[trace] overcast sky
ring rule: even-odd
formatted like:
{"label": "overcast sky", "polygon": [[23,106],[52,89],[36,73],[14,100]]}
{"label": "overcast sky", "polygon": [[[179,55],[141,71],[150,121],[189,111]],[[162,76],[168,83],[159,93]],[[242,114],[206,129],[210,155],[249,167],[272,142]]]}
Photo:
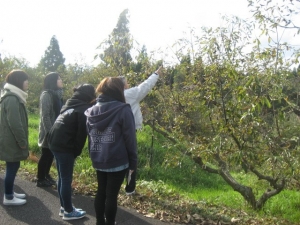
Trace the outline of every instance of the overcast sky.
{"label": "overcast sky", "polygon": [[184,31],[188,31],[190,26],[200,30],[201,26],[216,26],[221,24],[221,15],[235,15],[244,18],[251,16],[247,7],[247,0],[146,0],[44,0],[0,0],[0,53],[4,56],[12,55],[25,58],[32,66],[37,64],[43,55],[50,43],[51,36],[55,35],[58,39],[61,51],[66,59],[66,63],[73,63],[79,61],[83,58],[86,63],[92,64],[93,58],[96,53],[97,46],[110,34],[117,23],[120,13],[125,9],[129,9],[130,17],[130,31],[134,39],[142,45],[146,45],[148,52],[172,44],[179,38],[181,38]]}

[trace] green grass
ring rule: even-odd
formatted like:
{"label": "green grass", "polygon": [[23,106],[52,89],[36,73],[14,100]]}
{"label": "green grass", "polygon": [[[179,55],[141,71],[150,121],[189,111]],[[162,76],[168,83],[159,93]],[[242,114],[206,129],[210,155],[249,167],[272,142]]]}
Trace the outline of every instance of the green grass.
{"label": "green grass", "polygon": [[[258,217],[267,218],[275,217],[288,220],[295,223],[300,223],[300,195],[298,191],[286,190],[270,199],[260,212],[256,212],[251,209],[240,194],[232,190],[221,177],[215,174],[210,174],[204,171],[187,156],[182,155],[181,153],[159,134],[155,133],[152,140],[152,129],[146,126],[143,130],[137,132],[138,146],[138,188],[151,188],[167,198],[169,193],[176,193],[184,198],[210,205],[217,205],[245,211]],[[88,154],[87,146],[85,146],[81,155],[77,158],[74,170],[74,181],[80,184],[78,188],[84,191],[87,186],[91,190],[96,190],[96,178],[95,171],[92,167]],[[267,185],[265,182],[260,181],[254,176],[241,172],[237,172],[232,175],[238,180],[245,185],[251,185],[256,193],[262,193]],[[38,135],[38,127],[39,119],[38,115],[29,115],[30,149],[38,154],[39,150],[37,145]],[[36,165],[26,161],[22,166],[26,167],[31,173],[36,173]],[[52,173],[56,174],[55,168],[52,168]],[[178,160],[170,160],[170,157],[174,158]]]}
{"label": "green grass", "polygon": [[33,114],[29,114],[29,125],[28,129],[29,133],[29,149],[33,152],[35,153],[39,153],[39,148],[37,144],[38,140],[39,124],[39,115]]}
{"label": "green grass", "polygon": [[[154,152],[150,154],[152,150],[151,145],[152,141],[151,136],[152,132],[150,127],[145,127],[143,132],[138,132],[139,174],[139,180],[161,180],[172,190],[189,199],[205,202],[208,204],[223,205],[234,209],[247,211],[250,214],[255,214],[258,212],[253,211],[239,193],[234,191],[221,177],[215,174],[210,174],[205,172],[191,161],[190,157],[179,155],[177,164],[171,167],[167,166],[167,156],[178,154],[175,149],[171,150],[165,146],[165,140],[159,134],[155,134],[153,145]],[[296,191],[286,190],[269,200],[261,212],[257,214],[258,216],[277,217],[285,219],[296,223],[300,221],[300,194]],[[268,185],[266,182],[257,179],[257,177],[243,172],[237,172],[231,175],[244,185],[251,185],[255,193],[262,193]],[[152,154],[152,168],[149,162]]]}
{"label": "green grass", "polygon": [[300,193],[297,191],[287,190],[283,190],[279,195],[275,196],[268,201],[264,209],[260,214],[263,215],[268,215],[272,216],[273,215],[295,222],[299,222],[300,225]]}

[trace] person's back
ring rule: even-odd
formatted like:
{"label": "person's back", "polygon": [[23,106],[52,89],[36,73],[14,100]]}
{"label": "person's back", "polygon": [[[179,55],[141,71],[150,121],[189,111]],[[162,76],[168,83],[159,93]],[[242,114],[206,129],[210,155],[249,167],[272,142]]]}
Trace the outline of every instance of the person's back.
{"label": "person's back", "polygon": [[65,105],[62,108],[60,114],[56,120],[49,133],[48,138],[49,146],[53,148],[59,152],[68,152],[73,153],[76,158],[79,154],[80,155],[86,141],[87,136],[86,127],[86,117],[84,114],[85,111],[94,104],[94,100],[96,99],[94,87],[89,84],[83,84],[73,89],[74,93],[72,97],[66,101]]}
{"label": "person's back", "polygon": [[[134,117],[136,130],[141,129],[142,127],[143,122],[143,118],[142,113],[140,107],[140,103],[152,89],[155,85],[158,80],[158,79],[161,74],[162,66],[160,66],[151,76],[139,85],[135,87],[129,88],[129,86],[125,78],[126,77],[118,77],[123,81],[125,90],[124,93],[126,103],[130,104],[132,112]],[[135,171],[134,173],[130,174],[126,173],[127,180],[125,189],[126,193],[126,195],[132,195],[135,193],[136,181],[136,176],[137,172]]]}
{"label": "person's back", "polygon": [[72,203],[72,187],[73,171],[76,158],[81,154],[87,138],[86,125],[86,118],[84,114],[85,110],[92,106],[96,97],[94,87],[89,84],[83,84],[73,89],[73,94],[71,98],[67,100],[66,104],[62,108],[58,117],[49,132],[48,137],[48,141],[49,147],[56,160],[56,165],[58,176],[57,188],[61,206],[59,210],[59,214],[63,220],[68,220],[81,219],[86,215],[86,211],[74,207]]}
{"label": "person's back", "polygon": [[97,220],[97,224],[115,224],[115,219],[117,211],[117,200],[120,189],[127,171],[134,172],[137,166],[137,160],[136,137],[134,120],[130,105],[125,103],[124,90],[124,84],[120,78],[107,77],[102,80],[96,89],[99,94],[96,105],[88,109],[85,113],[87,117],[88,143],[88,147],[92,164],[96,171],[98,186],[94,204]]}
{"label": "person's back", "polygon": [[[152,89],[155,85],[158,80],[159,76],[161,73],[162,66],[161,65],[155,73],[154,73],[147,79],[139,85],[134,87],[125,89],[124,93],[126,101],[126,103],[130,104],[132,111],[134,116],[136,129],[140,129],[142,128],[143,118],[142,113],[140,107],[140,103]],[[123,81],[125,82],[125,88],[129,86],[126,81]]]}

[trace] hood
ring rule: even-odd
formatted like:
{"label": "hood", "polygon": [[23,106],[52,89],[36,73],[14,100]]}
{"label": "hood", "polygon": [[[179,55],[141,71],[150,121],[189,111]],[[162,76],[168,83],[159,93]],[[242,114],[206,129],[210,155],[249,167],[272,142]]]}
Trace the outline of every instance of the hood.
{"label": "hood", "polygon": [[85,113],[87,120],[88,125],[92,127],[96,127],[101,130],[101,128],[105,129],[109,125],[111,121],[115,119],[117,115],[123,108],[128,107],[130,108],[130,105],[125,103],[119,102],[113,102],[115,103],[110,103],[102,105],[98,104],[86,110]]}
{"label": "hood", "polygon": [[86,108],[91,106],[91,104],[89,104],[86,102],[81,100],[75,99],[71,99],[73,98],[69,99],[68,99],[64,106],[62,108],[60,112],[61,113],[62,113],[68,110],[69,109],[79,108],[84,107]]}

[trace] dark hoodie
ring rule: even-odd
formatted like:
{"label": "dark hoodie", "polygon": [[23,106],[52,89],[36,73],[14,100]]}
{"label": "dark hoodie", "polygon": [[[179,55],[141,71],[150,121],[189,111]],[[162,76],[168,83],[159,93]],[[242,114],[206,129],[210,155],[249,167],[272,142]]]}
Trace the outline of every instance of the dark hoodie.
{"label": "dark hoodie", "polygon": [[118,167],[129,163],[129,170],[136,170],[137,164],[137,148],[135,126],[133,115],[129,104],[124,103],[100,96],[97,104],[87,110],[85,113],[87,117],[87,124],[89,147],[90,156],[94,169],[109,169]]}
{"label": "dark hoodie", "polygon": [[87,137],[86,124],[86,118],[84,114],[85,110],[92,106],[84,101],[77,99],[72,98],[67,100],[66,104],[62,108],[60,114],[56,120],[49,133],[48,139],[50,151],[69,153],[73,153],[75,158],[80,155],[84,146]]}

